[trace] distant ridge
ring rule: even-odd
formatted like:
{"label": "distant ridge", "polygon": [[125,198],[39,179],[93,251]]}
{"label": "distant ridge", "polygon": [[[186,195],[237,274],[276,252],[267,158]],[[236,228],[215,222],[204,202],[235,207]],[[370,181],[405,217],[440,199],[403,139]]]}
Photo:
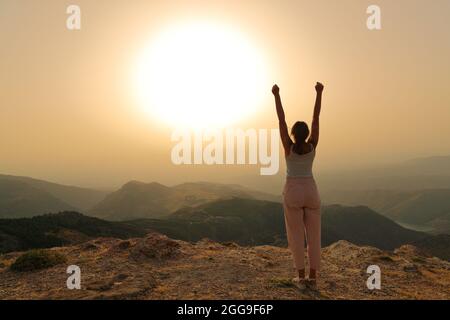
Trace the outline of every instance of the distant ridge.
{"label": "distant ridge", "polygon": [[37,188],[21,181],[0,179],[0,218],[16,218],[29,217],[46,213],[67,210],[74,210],[74,207],[62,201],[46,191]]}
{"label": "distant ridge", "polygon": [[379,212],[395,221],[411,225],[415,225],[425,230],[429,230],[435,233],[450,233],[450,188],[446,189],[427,189],[412,191],[374,190],[337,190],[324,194],[323,198],[326,203],[334,202],[349,206],[360,204],[368,206],[375,211]]}
{"label": "distant ridge", "polygon": [[73,208],[80,210],[86,210],[94,205],[104,198],[107,193],[106,191],[102,191],[74,186],[69,186],[32,178],[28,177],[8,175],[0,174],[0,181],[12,181],[25,183],[34,188],[48,193],[54,197],[69,205]]}
{"label": "distant ridge", "polygon": [[188,206],[190,207],[199,205],[219,199],[229,199],[235,197],[263,200],[277,201],[281,200],[280,196],[273,195],[254,190],[234,184],[223,184],[204,182],[193,182],[180,184],[172,187],[169,187],[156,182],[147,183],[136,181],[130,181],[124,185],[118,190],[110,194],[102,201],[89,211],[89,214],[101,218],[111,220],[128,220],[142,218],[159,218],[164,217],[181,208]]}

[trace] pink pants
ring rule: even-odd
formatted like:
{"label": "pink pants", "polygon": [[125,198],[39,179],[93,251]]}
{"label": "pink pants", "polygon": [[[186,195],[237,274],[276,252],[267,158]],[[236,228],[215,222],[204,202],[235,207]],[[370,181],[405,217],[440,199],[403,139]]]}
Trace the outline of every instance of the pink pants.
{"label": "pink pants", "polygon": [[316,184],[313,177],[288,177],[283,192],[283,202],[287,237],[289,247],[293,255],[296,268],[299,270],[305,269],[304,253],[305,233],[306,231],[307,249],[310,269],[320,270],[321,238],[321,226],[320,203],[320,198]]}

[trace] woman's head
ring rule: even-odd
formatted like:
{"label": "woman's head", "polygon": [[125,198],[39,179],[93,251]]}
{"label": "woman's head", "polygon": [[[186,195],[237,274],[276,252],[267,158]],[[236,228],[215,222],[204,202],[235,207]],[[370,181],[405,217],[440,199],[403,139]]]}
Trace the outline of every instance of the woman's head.
{"label": "woman's head", "polygon": [[294,125],[291,130],[291,135],[294,137],[295,143],[304,142],[308,137],[310,132],[309,129],[308,125],[305,122],[301,121],[297,121]]}

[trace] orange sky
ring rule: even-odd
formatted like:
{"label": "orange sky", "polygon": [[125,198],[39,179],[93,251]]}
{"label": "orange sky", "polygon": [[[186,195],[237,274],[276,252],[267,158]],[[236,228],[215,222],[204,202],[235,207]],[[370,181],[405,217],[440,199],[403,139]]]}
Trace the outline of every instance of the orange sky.
{"label": "orange sky", "polygon": [[[287,1],[149,1],[101,0],[53,1],[1,0],[0,5],[0,111],[0,172],[41,178],[66,183],[100,187],[117,186],[131,179],[172,183],[188,180],[200,180],[245,172],[258,172],[259,168],[205,168],[175,167],[170,163],[171,128],[144,113],[134,98],[130,74],[137,55],[161,29],[182,19],[218,21],[241,31],[266,57],[275,82],[279,83],[289,125],[298,119],[310,121],[314,99],[314,83],[321,80],[325,85],[321,130],[321,138],[316,169],[320,170],[391,162],[415,157],[450,154],[450,27],[450,2],[446,0],[424,1],[401,0],[397,1]],[[236,125],[243,128],[276,128],[277,124],[269,86],[256,113]],[[77,3],[82,9],[82,31],[68,31],[65,26],[67,5]],[[371,4],[380,5],[382,12],[382,31],[369,31],[366,27],[366,7]]]}

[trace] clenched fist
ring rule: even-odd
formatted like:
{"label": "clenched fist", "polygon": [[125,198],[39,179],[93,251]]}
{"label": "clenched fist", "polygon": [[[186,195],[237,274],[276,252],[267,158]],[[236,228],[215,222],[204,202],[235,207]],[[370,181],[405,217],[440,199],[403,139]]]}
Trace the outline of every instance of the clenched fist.
{"label": "clenched fist", "polygon": [[316,92],[321,93],[323,91],[324,87],[324,85],[322,83],[318,82],[317,82],[315,87],[316,91]]}
{"label": "clenched fist", "polygon": [[272,88],[272,92],[274,95],[278,95],[280,90],[278,86],[275,84]]}

